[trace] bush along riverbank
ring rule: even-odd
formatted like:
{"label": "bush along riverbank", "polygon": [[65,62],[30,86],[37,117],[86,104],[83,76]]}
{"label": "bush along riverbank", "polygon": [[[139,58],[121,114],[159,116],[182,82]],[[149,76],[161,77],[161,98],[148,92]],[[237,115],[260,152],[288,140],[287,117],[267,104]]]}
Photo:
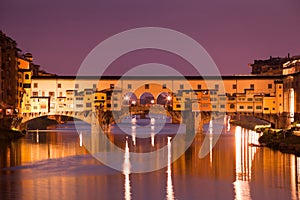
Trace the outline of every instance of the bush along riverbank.
{"label": "bush along riverbank", "polygon": [[300,136],[298,136],[294,134],[294,128],[291,129],[287,130],[285,130],[267,129],[263,131],[263,135],[259,138],[259,143],[263,145],[272,149],[281,151],[283,153],[289,153],[297,155],[295,156],[300,156]]}

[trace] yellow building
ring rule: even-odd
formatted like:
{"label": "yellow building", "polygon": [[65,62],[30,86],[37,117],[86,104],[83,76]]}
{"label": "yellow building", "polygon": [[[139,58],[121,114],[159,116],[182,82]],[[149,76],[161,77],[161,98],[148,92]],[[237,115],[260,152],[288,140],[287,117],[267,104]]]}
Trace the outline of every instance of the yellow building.
{"label": "yellow building", "polygon": [[30,113],[31,111],[31,83],[32,71],[30,68],[30,60],[23,58],[18,58],[18,87],[19,101],[20,109],[22,113]]}

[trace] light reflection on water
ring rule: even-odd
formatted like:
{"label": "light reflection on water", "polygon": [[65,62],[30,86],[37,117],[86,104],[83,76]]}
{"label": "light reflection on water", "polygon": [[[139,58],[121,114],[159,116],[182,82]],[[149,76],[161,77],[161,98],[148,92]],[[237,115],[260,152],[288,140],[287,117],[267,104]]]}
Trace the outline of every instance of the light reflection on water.
{"label": "light reflection on water", "polygon": [[[131,174],[130,151],[141,151],[145,141],[135,136],[132,128],[132,136],[110,134],[110,139],[121,146],[122,140],[125,151],[123,161],[123,171],[119,172],[103,165],[90,156],[82,144],[82,135],[71,131],[30,133],[23,139],[10,143],[1,141],[0,156],[1,167],[0,172],[0,193],[2,198],[21,199],[147,199],[299,199],[300,162],[299,158],[293,155],[285,154],[265,148],[251,147],[249,143],[257,144],[259,134],[239,127],[226,127],[216,145],[208,155],[200,160],[198,156],[200,147],[204,139],[204,135],[198,133],[194,142],[184,155],[171,164],[172,153],[178,149],[170,143],[171,137],[151,134],[147,141],[151,147],[164,144],[168,146],[167,158],[168,164],[166,168],[154,172],[142,174]],[[207,133],[213,138],[213,127],[208,125]]]}

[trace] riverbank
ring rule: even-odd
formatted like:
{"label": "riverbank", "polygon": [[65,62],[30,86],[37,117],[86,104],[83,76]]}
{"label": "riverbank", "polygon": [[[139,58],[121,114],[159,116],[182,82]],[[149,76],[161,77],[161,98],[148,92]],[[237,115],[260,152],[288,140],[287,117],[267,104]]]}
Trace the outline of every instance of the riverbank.
{"label": "riverbank", "polygon": [[280,152],[285,153],[296,154],[294,155],[300,156],[300,136],[298,136],[294,135],[292,130],[281,130],[279,131],[265,130],[263,134],[259,139],[259,143],[265,146],[275,150],[279,150]]}
{"label": "riverbank", "polygon": [[252,130],[256,130],[258,128],[262,128],[262,127],[266,128],[267,127],[271,127],[271,125],[270,123],[265,121],[252,116],[240,116],[238,119],[236,118],[230,120],[231,125],[240,126],[244,128]]}
{"label": "riverbank", "polygon": [[26,134],[18,130],[11,130],[1,129],[0,127],[0,139],[9,140],[17,139],[22,137]]}

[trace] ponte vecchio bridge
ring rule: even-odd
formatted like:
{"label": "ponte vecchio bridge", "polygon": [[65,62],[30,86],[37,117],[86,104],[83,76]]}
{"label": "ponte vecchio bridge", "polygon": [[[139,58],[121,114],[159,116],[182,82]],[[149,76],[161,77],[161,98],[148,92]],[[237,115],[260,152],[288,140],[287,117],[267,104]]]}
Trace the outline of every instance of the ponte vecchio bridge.
{"label": "ponte vecchio bridge", "polygon": [[23,97],[22,108],[22,123],[43,116],[67,116],[77,118],[89,123],[92,115],[101,111],[105,117],[110,116],[107,113],[115,112],[121,118],[129,114],[147,114],[150,110],[156,106],[162,113],[164,108],[166,114],[180,121],[180,112],[190,110],[194,112],[209,113],[214,115],[220,113],[226,113],[230,115],[254,115],[267,120],[273,122],[276,127],[283,127],[284,125],[279,123],[281,118],[286,121],[295,117],[296,97],[296,89],[284,87],[289,79],[284,79],[280,76],[250,76],[229,76],[215,77],[130,77],[102,77],[99,81],[97,77],[81,77],[65,76],[43,77],[31,77],[31,87],[26,89]]}

